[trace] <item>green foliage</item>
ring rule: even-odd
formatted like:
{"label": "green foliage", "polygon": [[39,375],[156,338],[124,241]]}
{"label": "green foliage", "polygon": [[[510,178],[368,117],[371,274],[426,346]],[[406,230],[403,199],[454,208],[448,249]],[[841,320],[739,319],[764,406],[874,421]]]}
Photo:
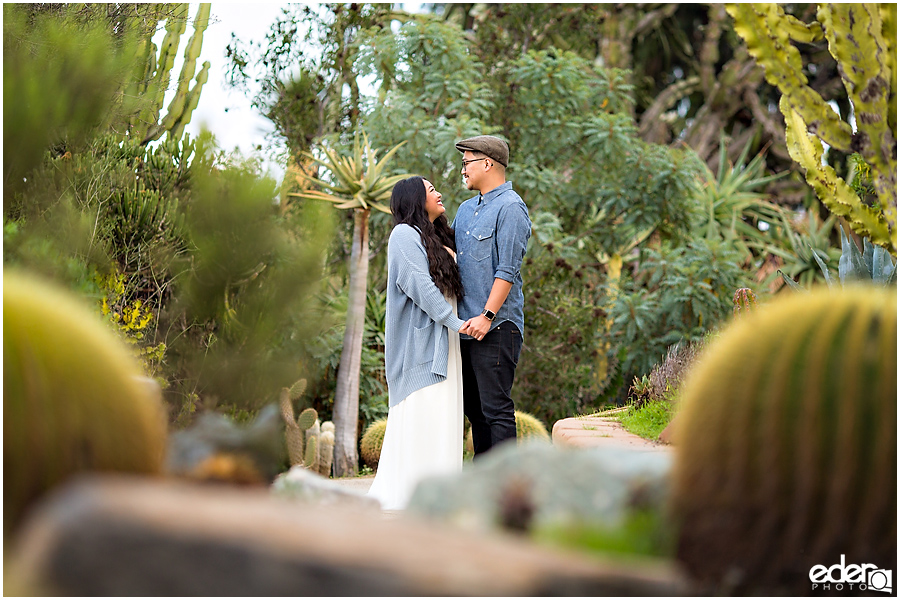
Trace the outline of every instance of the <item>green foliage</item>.
{"label": "green foliage", "polygon": [[747,274],[741,270],[737,253],[727,243],[700,238],[684,246],[663,245],[659,248],[645,251],[634,275],[628,279],[610,311],[612,352],[618,353],[622,371],[628,375],[647,373],[671,345],[682,340],[689,342],[702,339],[706,333],[728,318],[732,311],[732,296],[735,289],[746,286]]}
{"label": "green foliage", "polygon": [[[893,55],[896,47],[896,18],[881,13],[897,9],[882,9],[876,4],[820,5],[814,22],[807,24],[787,14],[777,4],[733,4],[727,9],[735,20],[735,31],[745,40],[751,54],[764,67],[767,80],[781,91],[780,109],[786,120],[786,138],[790,155],[805,171],[807,180],[822,201],[834,214],[846,217],[855,232],[896,254],[896,60]],[[836,61],[856,116],[857,132],[834,111],[823,97],[809,87],[799,52],[792,42],[810,43],[827,39],[829,51]],[[836,150],[859,153],[871,168],[874,187],[878,203],[874,206],[865,205],[852,187],[827,164],[823,164],[823,142]]]}
{"label": "green foliage", "polygon": [[781,176],[766,176],[764,156],[761,152],[746,163],[750,143],[746,145],[734,165],[729,164],[727,158],[727,146],[724,139],[720,143],[719,164],[715,178],[707,168],[703,175],[703,181],[696,196],[699,206],[695,229],[703,232],[707,239],[728,239],[741,253],[744,260],[753,259],[752,247],[765,257],[772,238],[758,228],[761,222],[773,227],[783,222],[784,214],[780,207],[766,200],[767,196],[761,189]]}
{"label": "green foliage", "polygon": [[10,216],[12,194],[18,192],[31,172],[39,166],[49,148],[64,142],[71,147],[82,143],[111,117],[116,93],[133,57],[133,39],[127,38],[117,44],[112,40],[103,23],[82,24],[61,20],[46,14],[30,14],[29,5],[4,4],[3,8],[4,146],[4,215]]}
{"label": "green foliage", "polygon": [[808,564],[832,564],[835,554],[845,553],[860,562],[890,565],[896,552],[897,461],[897,292],[859,286],[836,291],[820,288],[808,294],[782,296],[745,319],[735,320],[709,347],[683,387],[674,441],[678,448],[673,471],[673,512],[680,526],[678,556],[693,577],[719,594],[801,594],[809,592]]}
{"label": "green foliage", "polygon": [[670,422],[674,414],[674,405],[669,399],[645,401],[639,408],[636,404],[626,412],[620,415],[619,419],[626,430],[645,439],[658,440],[660,434]]}
{"label": "green foliage", "polygon": [[550,423],[584,410],[593,405],[602,388],[595,375],[598,353],[598,332],[602,326],[604,313],[598,306],[601,302],[600,277],[595,269],[575,267],[560,255],[552,244],[546,249],[533,239],[521,273],[526,284],[525,309],[526,333],[516,372],[515,399],[517,407]]}
{"label": "green foliage", "polygon": [[297,215],[299,227],[295,230],[276,214],[272,203],[275,193],[271,180],[259,179],[253,172],[233,168],[193,174],[194,195],[185,219],[192,245],[191,254],[184,259],[185,277],[180,282],[177,302],[167,317],[186,321],[189,332],[168,345],[185,379],[215,402],[255,409],[274,397],[283,386],[296,380],[300,373],[296,358],[316,326],[299,317],[311,308],[321,262],[321,249],[328,229],[308,226],[326,217],[317,206],[306,207]]}
{"label": "green foliage", "polygon": [[[364,336],[361,354],[359,390],[361,430],[365,429],[373,422],[388,415],[388,393],[385,373],[384,348],[386,293],[371,287],[367,292]],[[321,414],[331,417],[337,372],[339,366],[344,332],[342,318],[346,313],[347,295],[337,290],[324,294],[321,302],[325,309],[318,319],[324,330],[316,335],[309,348],[308,363],[311,377],[310,392],[311,402]]]}
{"label": "green foliage", "polygon": [[161,470],[166,440],[165,410],[155,387],[144,379],[140,366],[123,343],[102,322],[82,300],[62,288],[21,272],[3,269],[3,376],[4,534],[16,528],[27,508],[38,498],[76,473],[91,471],[112,471],[153,474]]}

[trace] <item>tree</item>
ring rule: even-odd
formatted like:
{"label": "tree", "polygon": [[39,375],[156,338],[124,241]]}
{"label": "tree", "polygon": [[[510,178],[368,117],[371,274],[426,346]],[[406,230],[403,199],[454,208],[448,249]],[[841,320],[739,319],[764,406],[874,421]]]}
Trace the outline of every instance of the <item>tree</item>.
{"label": "tree", "polygon": [[330,172],[332,181],[303,175],[299,176],[301,185],[313,184],[330,191],[309,190],[289,195],[306,199],[333,202],[336,208],[354,211],[353,243],[349,268],[349,297],[345,330],[332,418],[335,425],[335,436],[333,470],[337,477],[356,475],[358,467],[358,455],[357,451],[359,407],[359,376],[364,330],[369,262],[369,218],[372,208],[389,214],[391,209],[383,203],[389,199],[393,186],[407,175],[384,176],[383,172],[400,145],[393,147],[379,162],[376,151],[369,145],[368,138],[363,134],[362,144],[357,133],[351,157],[341,156],[335,150],[323,149],[326,159],[322,160],[309,153],[307,157]]}
{"label": "tree", "polygon": [[[748,142],[754,154],[766,147],[768,171],[776,173],[797,168],[789,156],[785,139],[785,124],[777,110],[779,91],[764,80],[763,73],[732,28],[732,24],[722,4],[498,4],[466,3],[432,5],[436,12],[465,31],[473,40],[472,53],[487,64],[501,65],[531,50],[559,49],[574,52],[591,63],[629,72],[623,82],[632,87],[634,104],[631,110],[638,124],[641,138],[651,143],[688,144],[714,172],[718,169],[720,133],[724,132],[730,138],[728,160],[734,163]],[[845,120],[851,113],[849,100],[840,80],[837,65],[822,40],[799,47],[810,86],[836,106]],[[807,189],[799,176],[772,181],[767,189],[780,204],[795,207],[804,202]],[[787,5],[798,18],[806,20],[815,12],[815,5]],[[838,155],[834,159],[835,167],[845,159]]]}

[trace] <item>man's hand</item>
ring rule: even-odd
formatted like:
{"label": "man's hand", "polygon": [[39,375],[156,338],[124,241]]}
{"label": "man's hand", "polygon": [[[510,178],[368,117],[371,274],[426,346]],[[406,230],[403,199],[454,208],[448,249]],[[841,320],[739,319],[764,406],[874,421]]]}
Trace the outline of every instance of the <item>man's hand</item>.
{"label": "man's hand", "polygon": [[491,323],[484,315],[479,315],[467,321],[466,331],[461,331],[461,332],[471,336],[479,341],[483,339],[490,329]]}

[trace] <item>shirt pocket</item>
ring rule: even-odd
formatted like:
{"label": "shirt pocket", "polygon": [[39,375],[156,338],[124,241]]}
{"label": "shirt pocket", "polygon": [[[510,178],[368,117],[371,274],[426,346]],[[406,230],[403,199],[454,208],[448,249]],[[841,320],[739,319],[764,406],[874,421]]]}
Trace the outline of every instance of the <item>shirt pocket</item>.
{"label": "shirt pocket", "polygon": [[470,250],[470,255],[473,260],[479,261],[487,259],[492,255],[492,251],[495,229],[493,225],[482,225],[475,227],[472,231],[472,247]]}
{"label": "shirt pocket", "polygon": [[431,331],[434,326],[430,324],[420,328],[414,328],[413,333],[413,340],[412,349],[413,353],[410,364],[416,365],[428,362],[432,359],[433,352],[428,352],[428,342],[431,336]]}

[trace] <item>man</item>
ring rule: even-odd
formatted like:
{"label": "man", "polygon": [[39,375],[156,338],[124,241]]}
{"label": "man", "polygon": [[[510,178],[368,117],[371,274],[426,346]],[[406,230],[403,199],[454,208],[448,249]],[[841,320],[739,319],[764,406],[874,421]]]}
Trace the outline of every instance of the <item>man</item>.
{"label": "man", "polygon": [[467,189],[479,191],[479,195],[464,202],[459,208],[454,221],[457,256],[464,292],[458,311],[460,318],[467,321],[467,335],[461,334],[460,344],[462,363],[464,413],[471,423],[475,455],[482,454],[498,443],[517,436],[511,391],[524,334],[524,300],[520,270],[531,233],[531,223],[525,203],[506,180],[509,152],[507,143],[496,137],[483,135],[457,142],[456,148],[463,153],[462,173]]}

